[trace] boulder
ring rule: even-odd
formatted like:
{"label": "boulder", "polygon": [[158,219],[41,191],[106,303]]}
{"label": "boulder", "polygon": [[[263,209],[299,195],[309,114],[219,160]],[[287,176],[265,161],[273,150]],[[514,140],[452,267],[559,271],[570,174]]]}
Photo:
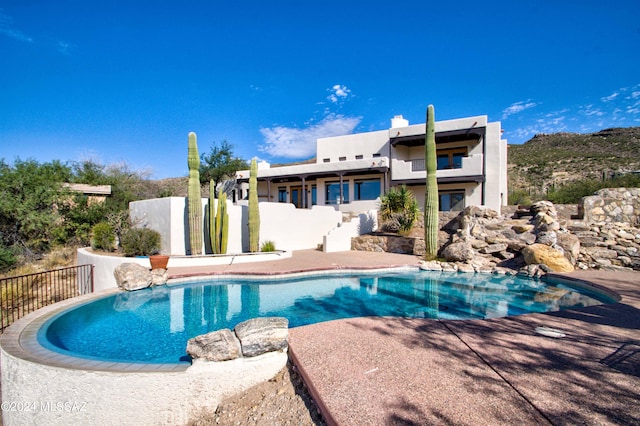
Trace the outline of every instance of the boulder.
{"label": "boulder", "polygon": [[136,263],[122,263],[115,268],[114,275],[119,288],[126,291],[134,291],[149,287],[152,283],[152,276],[149,269]]}
{"label": "boulder", "polygon": [[470,242],[460,241],[448,245],[442,250],[441,254],[447,261],[452,262],[466,262],[472,260],[474,257],[474,252]]}
{"label": "boulder", "polygon": [[439,261],[420,261],[419,264],[419,269],[423,270],[432,271],[442,271],[442,267]]}
{"label": "boulder", "polygon": [[508,244],[504,243],[494,243],[496,244],[491,244],[485,247],[480,250],[480,253],[488,254],[492,254],[500,252],[507,250],[508,246]]}
{"label": "boulder", "polygon": [[557,233],[554,231],[545,232],[547,231],[543,232],[539,232],[536,236],[536,243],[545,245],[552,246],[556,245],[557,241]]}
{"label": "boulder", "polygon": [[283,317],[268,317],[264,318],[255,318],[241,323],[236,326],[234,330],[240,342],[243,356],[248,357],[258,356],[267,352],[283,350],[288,348],[288,320]]}
{"label": "boulder", "polygon": [[233,332],[228,329],[223,329],[194,337],[188,340],[186,351],[193,359],[203,359],[209,361],[223,361],[232,360],[240,357],[242,353],[240,343]]}
{"label": "boulder", "polygon": [[168,274],[167,270],[162,268],[157,268],[159,269],[152,269],[151,271],[152,283],[153,286],[162,285],[166,284],[168,280]]}
{"label": "boulder", "polygon": [[578,257],[580,253],[580,239],[573,234],[569,233],[557,233],[557,245],[564,250],[564,256],[570,261],[572,265],[576,264]]}
{"label": "boulder", "polygon": [[558,272],[572,272],[574,269],[573,265],[569,261],[561,252],[551,247],[544,244],[534,244],[524,248],[522,252],[525,261],[527,265],[537,264],[546,265],[551,271]]}

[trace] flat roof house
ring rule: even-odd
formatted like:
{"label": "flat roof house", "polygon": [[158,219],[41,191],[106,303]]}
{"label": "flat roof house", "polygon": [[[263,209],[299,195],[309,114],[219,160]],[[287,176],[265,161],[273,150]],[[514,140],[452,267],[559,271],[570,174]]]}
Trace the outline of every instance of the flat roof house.
{"label": "flat roof house", "polygon": [[[414,192],[420,206],[424,204],[426,171],[425,166],[425,124],[410,125],[401,115],[391,119],[391,128],[384,130],[318,139],[315,162],[274,167],[264,162],[259,164],[258,177],[258,191],[260,201],[292,203],[299,208],[309,208],[314,205],[333,205],[338,210],[348,212],[364,212],[378,207],[378,198],[393,187],[405,184]],[[500,122],[488,122],[486,115],[436,122],[437,176],[440,207],[441,211],[460,210],[469,205],[485,206],[498,211],[507,203],[507,143],[501,136]],[[245,198],[248,186],[249,170],[236,172],[241,198]]]}

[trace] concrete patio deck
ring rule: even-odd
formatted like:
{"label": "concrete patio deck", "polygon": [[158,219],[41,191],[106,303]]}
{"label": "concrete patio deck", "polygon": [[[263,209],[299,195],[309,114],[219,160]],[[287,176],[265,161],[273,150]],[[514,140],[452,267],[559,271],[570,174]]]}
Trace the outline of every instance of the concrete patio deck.
{"label": "concrete patio deck", "polygon": [[[618,293],[622,299],[617,303],[546,314],[533,314],[489,320],[459,321],[437,321],[425,319],[383,318],[359,318],[334,321],[290,329],[290,356],[302,375],[327,422],[336,425],[443,424],[467,425],[526,424],[640,424],[640,272],[578,271],[567,275],[599,284]],[[196,270],[169,269],[170,277],[182,277],[194,274],[298,272],[327,269],[360,269],[410,265],[417,265],[419,257],[384,253],[347,252],[330,254],[309,250],[297,252],[289,259],[251,264],[220,266]],[[562,331],[565,337],[545,337],[535,331],[540,325]]]}

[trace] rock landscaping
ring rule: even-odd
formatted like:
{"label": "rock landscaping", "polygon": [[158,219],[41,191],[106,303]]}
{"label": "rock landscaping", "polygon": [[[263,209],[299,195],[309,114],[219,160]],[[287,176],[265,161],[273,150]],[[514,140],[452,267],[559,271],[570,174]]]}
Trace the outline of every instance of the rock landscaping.
{"label": "rock landscaping", "polygon": [[[547,272],[570,272],[576,269],[640,270],[640,188],[617,188],[598,191],[594,196],[585,198],[576,211],[585,218],[558,214],[558,209],[549,201],[540,201],[527,208],[520,208],[502,215],[493,210],[475,206],[467,207],[455,217],[444,215],[441,221],[439,261],[423,262],[422,268],[430,270],[524,274],[530,276],[539,276]],[[382,251],[420,255],[424,255],[424,244],[419,237],[403,236],[391,234],[373,234],[353,238],[352,250]]]}

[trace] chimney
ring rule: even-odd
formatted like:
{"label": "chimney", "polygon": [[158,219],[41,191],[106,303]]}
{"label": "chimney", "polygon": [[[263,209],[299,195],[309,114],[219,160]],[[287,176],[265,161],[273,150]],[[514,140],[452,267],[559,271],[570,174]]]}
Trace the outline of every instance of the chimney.
{"label": "chimney", "polygon": [[404,119],[402,115],[395,115],[391,120],[391,128],[397,128],[406,127],[409,125],[409,121],[405,119]]}

